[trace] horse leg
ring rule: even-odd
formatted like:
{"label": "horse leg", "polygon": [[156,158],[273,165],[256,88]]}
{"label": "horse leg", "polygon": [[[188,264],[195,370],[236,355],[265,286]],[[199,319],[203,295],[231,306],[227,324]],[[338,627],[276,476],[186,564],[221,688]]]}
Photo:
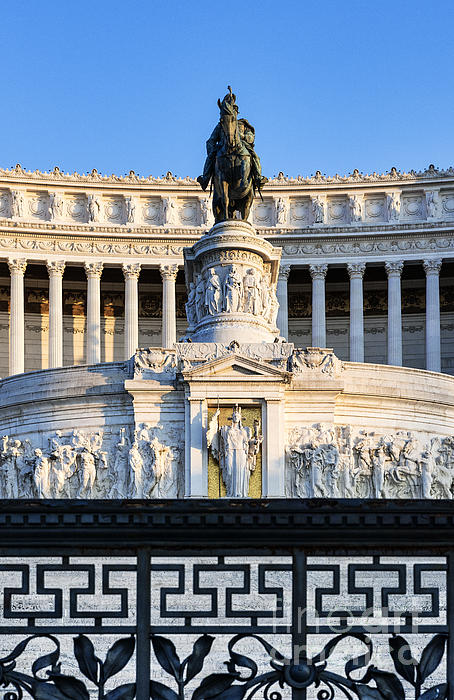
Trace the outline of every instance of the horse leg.
{"label": "horse leg", "polygon": [[243,220],[247,220],[249,216],[253,200],[253,192],[252,188],[251,188],[247,195],[244,198],[242,204],[242,216]]}
{"label": "horse leg", "polygon": [[223,195],[222,200],[222,204],[223,212],[222,210],[223,220],[229,220],[229,196],[228,192],[229,186],[227,182],[224,180],[221,182]]}
{"label": "horse leg", "polygon": [[220,198],[217,192],[216,188],[215,187],[213,194],[212,208],[214,217],[215,223],[218,223],[220,219],[221,211],[220,202]]}

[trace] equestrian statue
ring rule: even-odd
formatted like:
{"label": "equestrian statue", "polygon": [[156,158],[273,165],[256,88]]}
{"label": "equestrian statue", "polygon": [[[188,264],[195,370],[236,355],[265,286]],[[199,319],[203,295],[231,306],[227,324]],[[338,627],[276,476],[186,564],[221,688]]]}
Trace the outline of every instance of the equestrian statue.
{"label": "equestrian statue", "polygon": [[220,120],[206,143],[207,153],[203,174],[197,178],[203,190],[207,189],[210,183],[214,190],[212,207],[216,223],[234,218],[234,213],[239,212],[241,219],[247,220],[256,190],[261,195],[261,189],[268,180],[262,175],[260,161],[254,149],[255,129],[245,118],[238,119],[238,108],[235,95],[228,85],[229,92],[222,101],[218,100],[220,111]]}

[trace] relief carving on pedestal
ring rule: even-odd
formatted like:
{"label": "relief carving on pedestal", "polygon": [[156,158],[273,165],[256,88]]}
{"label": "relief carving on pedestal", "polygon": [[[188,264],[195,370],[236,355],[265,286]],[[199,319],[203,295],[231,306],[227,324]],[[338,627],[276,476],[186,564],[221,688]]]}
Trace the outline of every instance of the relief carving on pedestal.
{"label": "relief carving on pedestal", "polygon": [[265,268],[261,274],[254,268],[236,264],[230,266],[216,267],[209,268],[207,272],[195,274],[193,281],[189,284],[188,297],[186,304],[186,312],[189,328],[193,328],[197,323],[207,316],[213,316],[222,312],[233,313],[246,313],[264,318],[268,323],[273,323],[278,310],[278,304],[275,290],[271,280],[271,273]]}
{"label": "relief carving on pedestal", "polygon": [[65,435],[60,430],[44,436],[41,446],[34,446],[27,438],[23,441],[5,436],[0,440],[0,498],[174,498],[183,496],[183,457],[181,449],[183,438],[181,429],[159,425],[142,424],[131,435],[129,428],[121,428],[118,434],[107,434],[102,430],[91,432],[76,429]]}
{"label": "relief carving on pedestal", "polygon": [[310,427],[294,427],[287,437],[287,495],[302,497],[351,498],[437,498],[453,499],[454,495],[454,436],[427,436],[405,431],[382,435],[366,430],[353,431],[351,426],[329,426],[317,424]]}

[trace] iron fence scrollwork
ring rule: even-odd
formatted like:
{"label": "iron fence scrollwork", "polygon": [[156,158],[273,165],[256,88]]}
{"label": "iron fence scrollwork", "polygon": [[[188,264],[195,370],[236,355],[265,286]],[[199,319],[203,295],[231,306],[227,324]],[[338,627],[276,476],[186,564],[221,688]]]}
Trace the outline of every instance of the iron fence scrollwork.
{"label": "iron fence scrollwork", "polygon": [[[173,520],[165,513],[176,513],[177,506],[164,503],[140,505],[147,518],[153,509],[159,519],[159,533],[150,528],[144,542],[144,528],[118,506],[118,521],[108,525],[103,546],[98,542],[100,521],[93,516],[90,526],[67,509],[67,540],[54,538],[55,513],[42,504],[32,506],[36,531],[15,531],[0,548],[0,683],[4,700],[21,700],[29,695],[36,700],[247,700],[258,697],[267,700],[332,700],[336,697],[352,700],[453,700],[454,557],[454,514],[448,536],[441,541],[438,534],[423,544],[414,541],[415,521],[380,546],[372,528],[369,546],[365,521],[361,542],[353,543],[358,524],[343,503],[328,508],[332,533],[309,538],[304,528],[269,544],[263,528],[276,538],[273,521],[261,519],[251,504],[225,504],[219,507],[234,518],[239,508],[250,518],[235,535],[235,545],[228,545],[206,527],[211,522],[215,530],[217,514],[194,501],[192,511],[184,504],[189,519]],[[395,508],[384,503],[373,517],[383,524]],[[289,505],[270,505],[282,519],[289,516]],[[16,528],[15,504],[3,529]],[[427,504],[427,518],[441,506]],[[91,518],[98,505],[85,506]],[[341,535],[332,524],[342,522]]]}

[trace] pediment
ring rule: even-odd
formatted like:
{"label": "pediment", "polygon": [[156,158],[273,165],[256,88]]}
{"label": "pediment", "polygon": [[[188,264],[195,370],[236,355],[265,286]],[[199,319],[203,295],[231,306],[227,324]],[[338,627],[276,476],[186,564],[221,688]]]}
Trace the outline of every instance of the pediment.
{"label": "pediment", "polygon": [[211,379],[226,380],[230,381],[234,380],[255,381],[287,381],[290,375],[287,371],[278,368],[270,364],[247,358],[236,353],[232,353],[232,355],[208,361],[188,370],[183,371],[183,377],[187,380],[207,380]]}

